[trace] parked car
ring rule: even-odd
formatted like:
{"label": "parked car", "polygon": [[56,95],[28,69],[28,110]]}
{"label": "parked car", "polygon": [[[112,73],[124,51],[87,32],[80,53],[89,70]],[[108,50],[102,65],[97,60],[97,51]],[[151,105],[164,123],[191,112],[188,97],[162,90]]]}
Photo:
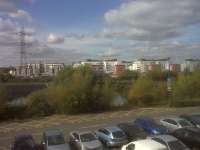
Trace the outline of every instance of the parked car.
{"label": "parked car", "polygon": [[134,142],[128,143],[129,144],[123,146],[121,149],[122,150],[167,150],[167,147],[164,145],[160,143],[150,139],[145,139],[143,140],[139,140]]}
{"label": "parked car", "polygon": [[37,145],[36,145],[34,140],[32,136],[33,135],[27,134],[20,134],[16,136],[15,135],[14,143],[11,148],[11,150],[37,150]]}
{"label": "parked car", "polygon": [[139,118],[137,118],[134,122],[134,124],[138,126],[138,127],[143,129],[146,133],[151,135],[164,134],[168,133],[168,132],[167,128],[162,125],[159,124],[154,120],[151,118],[145,117],[141,118],[143,117]]}
{"label": "parked car", "polygon": [[46,130],[43,134],[42,141],[43,149],[46,150],[70,150],[70,149],[69,145],[65,142],[65,139],[63,133],[59,130],[54,129],[54,130],[52,129],[50,130]]}
{"label": "parked car", "polygon": [[79,150],[101,150],[103,149],[103,145],[102,144],[95,135],[95,134],[89,131],[81,131],[83,132],[77,131],[75,131],[70,133],[69,142],[72,148]]}
{"label": "parked car", "polygon": [[171,134],[183,142],[185,145],[194,150],[200,150],[200,129],[194,127],[192,128],[181,128],[177,130],[176,130],[173,132]]}
{"label": "parked car", "polygon": [[182,118],[164,118],[166,119],[162,119],[161,118],[160,123],[166,127],[171,131],[173,131],[180,128],[188,127],[192,127],[195,126],[188,121]]}
{"label": "parked car", "polygon": [[126,134],[129,141],[135,141],[141,139],[145,139],[147,136],[146,132],[142,129],[137,126],[131,122],[123,122],[125,123],[121,123],[117,124],[117,128],[118,127]]}
{"label": "parked car", "polygon": [[107,127],[99,129],[96,132],[96,134],[100,141],[102,141],[102,143],[108,147],[122,146],[123,145],[127,143],[128,143],[127,137],[125,133],[119,128],[115,126],[111,126],[113,127]]}
{"label": "parked car", "polygon": [[183,118],[191,123],[195,126],[199,128],[200,128],[200,114],[194,114],[188,115],[184,114],[186,115],[181,115],[180,118]]}
{"label": "parked car", "polygon": [[158,135],[156,136],[150,137],[151,139],[164,145],[169,149],[167,150],[190,150],[188,147],[179,140],[173,136],[169,135]]}

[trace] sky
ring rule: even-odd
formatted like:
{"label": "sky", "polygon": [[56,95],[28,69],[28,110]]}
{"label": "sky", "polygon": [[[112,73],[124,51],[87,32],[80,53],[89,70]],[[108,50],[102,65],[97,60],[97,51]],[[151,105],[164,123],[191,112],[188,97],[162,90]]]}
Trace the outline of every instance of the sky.
{"label": "sky", "polygon": [[23,26],[27,35],[25,37],[28,62],[34,62],[43,61],[60,63],[58,62],[70,63],[89,58],[97,59],[110,58],[117,58],[121,60],[134,60],[138,58],[159,58],[170,57],[172,61],[180,63],[186,58],[200,58],[200,0],[0,0],[0,66],[15,66],[20,64],[20,45],[19,32]]}

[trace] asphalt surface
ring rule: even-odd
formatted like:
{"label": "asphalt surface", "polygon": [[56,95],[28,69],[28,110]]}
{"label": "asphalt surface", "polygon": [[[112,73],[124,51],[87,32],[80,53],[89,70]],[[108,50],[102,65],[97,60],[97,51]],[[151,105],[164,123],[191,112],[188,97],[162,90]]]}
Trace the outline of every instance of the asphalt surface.
{"label": "asphalt surface", "polygon": [[68,136],[71,131],[78,130],[89,130],[94,131],[99,128],[102,127],[107,126],[111,126],[121,122],[129,121],[134,120],[134,118],[141,116],[147,116],[152,117],[157,120],[161,118],[168,117],[174,117],[183,114],[200,113],[200,107],[189,107],[185,108],[147,108],[130,110],[122,111],[109,112],[96,114],[90,114],[71,116],[63,116],[65,115],[54,116],[32,120],[18,121],[6,122],[0,123],[0,150],[6,150],[10,149],[10,145],[12,144],[15,135],[25,133],[31,133],[38,144],[39,143],[41,142],[42,133],[44,130],[53,128],[54,129],[62,129],[65,134],[67,142],[68,140]]}

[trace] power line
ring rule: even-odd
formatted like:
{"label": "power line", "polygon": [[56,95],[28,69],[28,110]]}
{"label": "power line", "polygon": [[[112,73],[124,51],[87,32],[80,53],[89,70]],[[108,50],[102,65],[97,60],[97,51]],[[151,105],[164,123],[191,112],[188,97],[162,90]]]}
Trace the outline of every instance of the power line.
{"label": "power line", "polygon": [[27,58],[26,47],[25,36],[27,35],[24,29],[24,27],[22,27],[20,32],[18,33],[20,37],[20,66],[22,67],[26,66],[27,62]]}

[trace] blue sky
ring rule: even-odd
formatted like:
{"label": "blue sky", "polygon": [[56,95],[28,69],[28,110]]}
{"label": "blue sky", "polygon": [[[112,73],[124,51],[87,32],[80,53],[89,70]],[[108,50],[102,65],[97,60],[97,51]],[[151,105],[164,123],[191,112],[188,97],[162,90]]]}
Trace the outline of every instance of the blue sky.
{"label": "blue sky", "polygon": [[42,61],[61,62],[70,63],[82,59],[93,58],[116,57],[125,60],[132,60],[143,57],[152,57],[157,58],[166,57],[170,57],[174,60],[180,62],[189,57],[198,58],[200,57],[200,6],[199,0],[123,0],[0,0],[0,64],[7,65],[19,64],[19,37],[14,33],[18,32],[23,25],[28,35],[26,38],[27,45],[27,54],[30,62]]}
{"label": "blue sky", "polygon": [[58,0],[45,0],[37,0],[31,5],[27,5],[27,3],[21,3],[20,7],[23,8],[30,13],[40,26],[42,26],[49,30],[53,30],[57,31],[62,30],[81,30],[85,31],[98,30],[104,23],[104,17],[103,17],[105,12],[112,8],[118,7],[122,1],[120,0],[83,0],[85,1],[77,0]]}

